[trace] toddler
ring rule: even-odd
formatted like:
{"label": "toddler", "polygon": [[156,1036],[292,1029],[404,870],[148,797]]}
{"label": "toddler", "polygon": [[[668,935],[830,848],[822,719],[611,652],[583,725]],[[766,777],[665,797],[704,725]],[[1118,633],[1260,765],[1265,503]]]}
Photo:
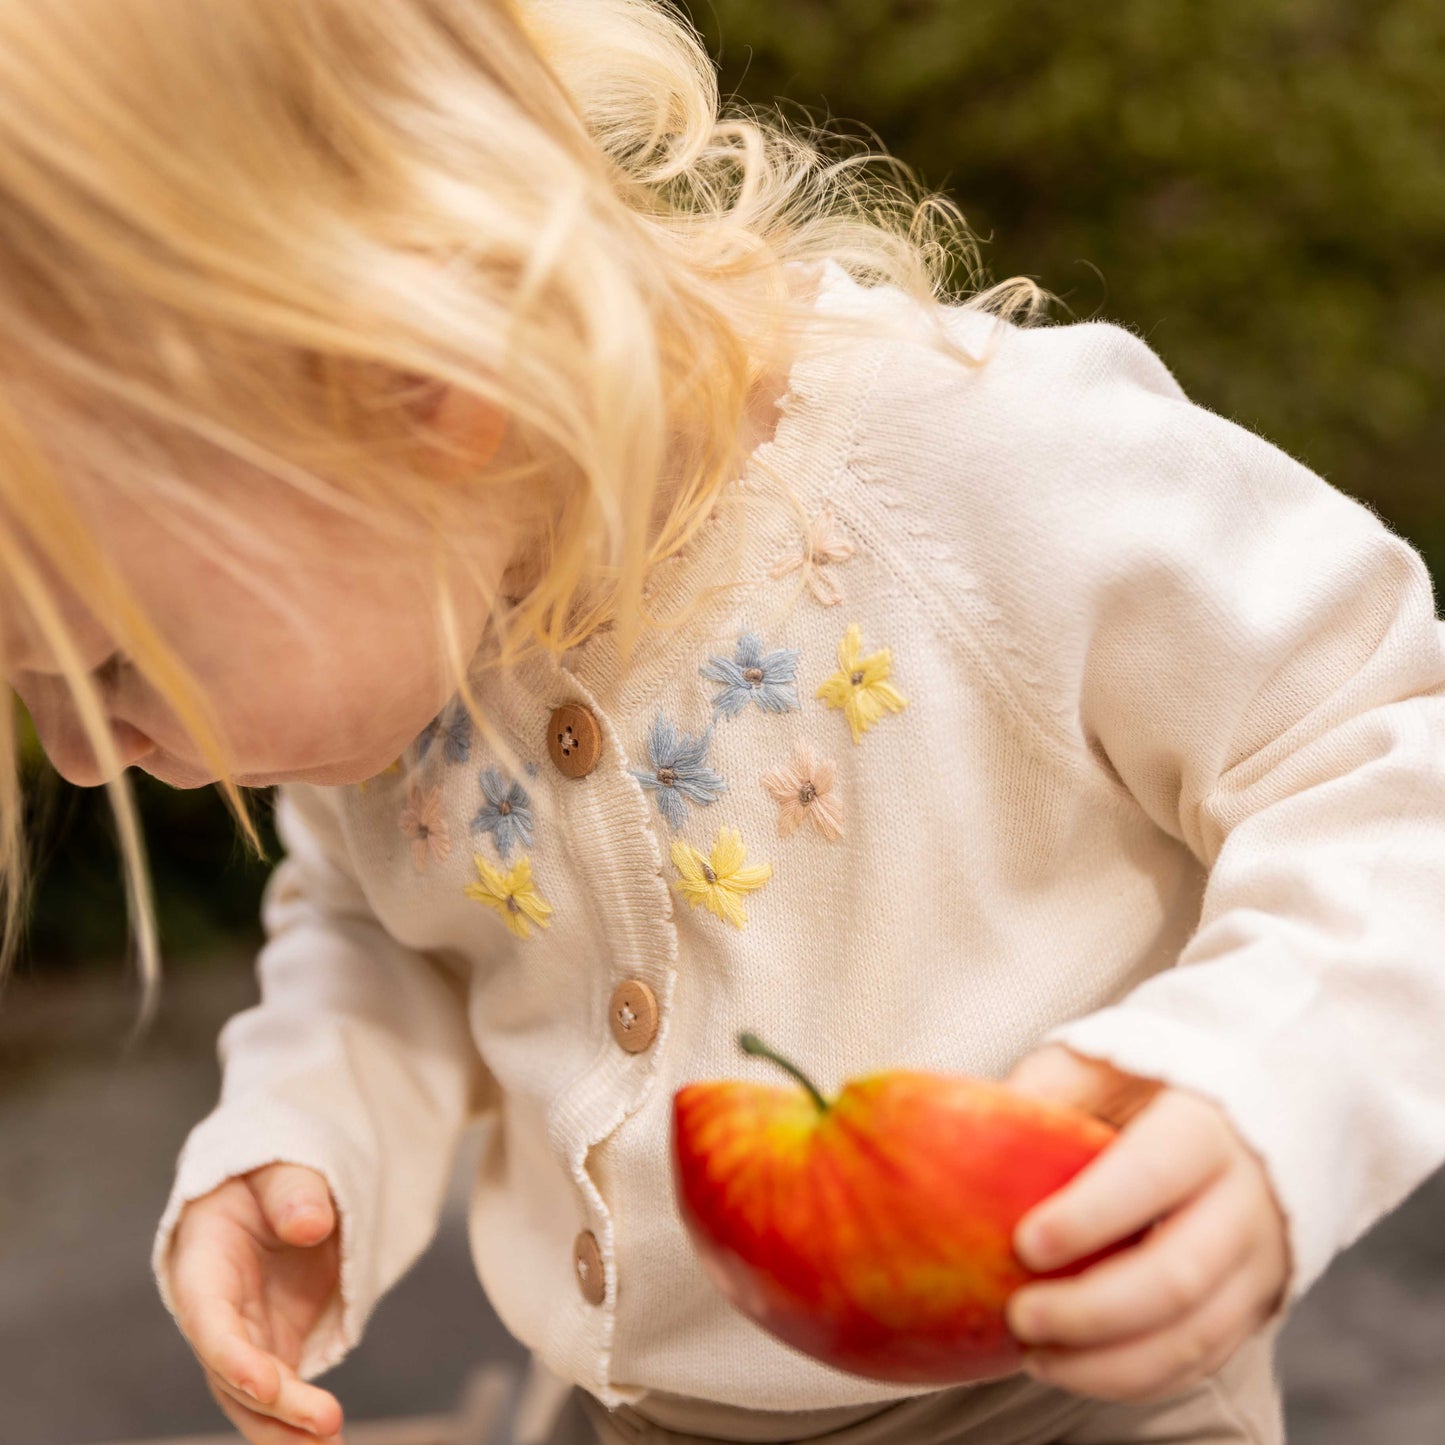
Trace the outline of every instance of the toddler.
{"label": "toddler", "polygon": [[[342,1405],[315,1381],[355,1346],[373,1309],[433,1238],[462,1135],[478,1129],[467,1223],[481,1288],[531,1357],[534,1442],[815,1441],[909,1445],[1281,1441],[1273,1342],[1291,1307],[1340,1252],[1445,1161],[1445,641],[1422,558],[1374,514],[1271,444],[1189,400],[1147,344],[1113,323],[1042,324],[1045,295],[1018,278],[959,299],[942,287],[944,262],[973,254],[961,216],[770,120],[719,108],[712,65],[694,33],[660,0],[100,0],[84,6],[0,5],[0,506],[5,670],[62,775],[112,789],[132,884],[150,1016],[156,951],[126,768],[187,788],[217,781],[248,830],[246,789],[274,786],[283,857],[265,888],[259,1002],[224,1025],[222,1098],[187,1138],[153,1248],[156,1279],[223,1412],[253,1445],[336,1437]],[[1027,1366],[1006,1378],[930,1390],[848,1374],[782,1345],[709,1283],[677,1215],[668,1168],[671,1097],[687,1081],[777,1076],[736,1046],[751,1028],[830,1089],[893,1066],[976,1074],[1118,1124],[1116,1143],[1019,1223],[1016,1252],[1044,1273],[1149,1227],[1142,1241],[1073,1277],[1029,1283],[1007,1305]],[[5,803],[13,943],[20,871],[13,778]]]}

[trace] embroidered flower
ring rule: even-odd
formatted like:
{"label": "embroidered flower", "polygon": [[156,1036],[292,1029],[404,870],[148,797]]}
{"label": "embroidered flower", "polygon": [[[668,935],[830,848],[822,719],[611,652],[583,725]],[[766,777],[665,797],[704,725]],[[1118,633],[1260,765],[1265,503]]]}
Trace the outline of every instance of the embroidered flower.
{"label": "embroidered flower", "polygon": [[854,623],[848,627],[838,649],[840,669],[821,684],[815,695],[832,707],[842,708],[850,726],[854,743],[881,718],[885,710],[896,714],[908,705],[908,700],[887,680],[891,673],[891,652],[886,647],[860,659],[862,635],[860,624]]}
{"label": "embroidered flower", "polygon": [[727,786],[721,775],[704,764],[712,733],[711,727],[696,737],[678,731],[672,723],[659,714],[648,734],[647,743],[651,771],[631,770],[644,788],[655,792],[658,809],[673,830],[682,825],[685,815],[684,797],[699,805],[712,803]]}
{"label": "embroidered flower", "polygon": [[364,794],[372,783],[388,775],[400,772],[402,768],[402,759],[399,757],[386,767],[371,777],[360,780],[356,785],[358,793]]}
{"label": "embroidered flower", "polygon": [[523,940],[531,937],[531,924],[546,928],[553,909],[536,891],[531,872],[530,859],[524,854],[505,874],[478,854],[474,854],[474,862],[480,881],[464,885],[466,895],[498,911],[511,932]]}
{"label": "embroidered flower", "polygon": [[840,529],[829,502],[809,526],[804,536],[802,548],[781,556],[772,567],[770,576],[780,578],[795,570],[801,569],[802,578],[822,605],[831,606],[842,601],[842,591],[835,579],[824,571],[825,566],[850,559],[855,553],[855,543]]}
{"label": "embroidered flower", "polygon": [[450,763],[464,763],[469,760],[472,728],[472,720],[464,705],[449,705],[422,730],[417,739],[417,756],[419,760],[425,757],[433,743],[440,737],[446,761]]}
{"label": "embroidered flower", "polygon": [[833,758],[816,759],[808,745],[798,743],[789,764],[765,775],[761,780],[763,787],[779,805],[778,830],[780,836],[789,836],[806,820],[824,838],[835,840],[841,837],[843,829],[842,800],[831,796],[836,778],[836,762]]}
{"label": "embroidered flower", "polygon": [[780,649],[763,653],[761,638],[749,632],[739,638],[734,659],[713,656],[699,670],[702,675],[725,684],[714,700],[715,713],[734,717],[746,706],[749,697],[764,711],[781,712],[800,707],[794,686],[799,653],[796,649]]}
{"label": "embroidered flower", "polygon": [[479,774],[484,800],[469,824],[472,830],[491,832],[499,854],[504,858],[508,857],[514,844],[520,842],[523,847],[531,847],[533,820],[530,797],[518,781],[507,779],[496,767],[488,766]]}
{"label": "embroidered flower", "polygon": [[719,832],[709,858],[682,840],[674,840],[670,856],[683,877],[673,884],[692,907],[702,904],[717,917],[741,929],[747,920],[740,901],[744,895],[761,887],[772,875],[771,865],[765,862],[744,867],[745,853],[739,830],[724,826]]}
{"label": "embroidered flower", "polygon": [[410,789],[408,800],[400,812],[398,820],[400,831],[411,840],[414,863],[417,872],[424,872],[430,858],[444,859],[449,855],[451,844],[448,824],[441,807],[441,788],[434,787],[424,792],[414,783]]}

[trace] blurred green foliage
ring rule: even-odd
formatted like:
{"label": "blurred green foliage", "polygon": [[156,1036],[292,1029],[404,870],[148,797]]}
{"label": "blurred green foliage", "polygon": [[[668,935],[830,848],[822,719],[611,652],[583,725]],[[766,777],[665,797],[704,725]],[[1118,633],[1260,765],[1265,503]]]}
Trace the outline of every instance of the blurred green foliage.
{"label": "blurred green foliage", "polygon": [[1125,0],[1102,6],[1063,0],[697,0],[686,8],[720,63],[723,89],[762,106],[782,97],[861,135],[867,126],[930,187],[947,191],[962,207],[994,280],[1025,273],[1067,301],[1061,321],[1101,317],[1126,324],[1150,341],[1193,399],[1263,435],[1375,510],[1428,557],[1438,586],[1445,575],[1445,33],[1441,0],[1210,0]]}
{"label": "blurred green foliage", "polygon": [[[60,779],[43,755],[24,706],[17,706],[27,821],[35,883],[26,939],[16,969],[21,976],[37,964],[52,967],[96,963],[111,967],[127,945],[125,896],[110,800],[104,788],[75,788]],[[262,937],[258,915],[259,893],[271,866],[250,853],[217,789],[172,789],[138,769],[129,772],[146,833],[163,955],[194,956],[224,946],[258,946]],[[250,793],[259,834],[272,860],[280,853],[272,822],[271,791]]]}
{"label": "blurred green foliage", "polygon": [[[1445,588],[1445,105],[1445,5],[1436,0],[1349,4],[1328,0],[1126,0],[1102,7],[1060,0],[699,0],[688,10],[720,63],[723,88],[764,106],[779,97],[860,137],[871,132],[926,183],[955,197],[980,241],[991,279],[1029,274],[1066,302],[1061,321],[1106,317],[1148,338],[1195,400],[1265,436],[1374,509],[1422,552]],[[255,903],[267,868],[248,856],[216,791],[177,792],[138,774],[166,948],[186,952],[218,938],[259,938]],[[55,819],[38,827],[43,863],[30,947],[40,958],[112,960],[124,937],[121,889],[104,791],[64,790]]]}

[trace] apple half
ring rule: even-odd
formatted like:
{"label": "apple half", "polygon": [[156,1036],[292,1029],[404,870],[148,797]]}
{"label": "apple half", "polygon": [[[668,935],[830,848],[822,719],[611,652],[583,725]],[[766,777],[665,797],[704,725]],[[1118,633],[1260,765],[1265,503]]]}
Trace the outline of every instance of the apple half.
{"label": "apple half", "polygon": [[1079,1109],[1027,1097],[995,1082],[967,1076],[897,1069],[848,1080],[831,1102],[793,1065],[746,1032],[738,1038],[744,1051],[771,1059],[796,1079],[800,1087],[722,1080],[689,1083],[674,1093],[672,1166],[678,1209],[710,1280],[737,1309],[789,1346],[845,1371],[886,1381],[938,1385],[1000,1378],[1021,1368],[1022,1349],[1007,1327],[1003,1309],[1012,1292],[1030,1280],[1070,1276],[1141,1239],[1144,1231],[1043,1275],[1024,1267],[1011,1246],[1015,1226],[1033,1206],[1062,1187],[1118,1136],[1115,1127]]}

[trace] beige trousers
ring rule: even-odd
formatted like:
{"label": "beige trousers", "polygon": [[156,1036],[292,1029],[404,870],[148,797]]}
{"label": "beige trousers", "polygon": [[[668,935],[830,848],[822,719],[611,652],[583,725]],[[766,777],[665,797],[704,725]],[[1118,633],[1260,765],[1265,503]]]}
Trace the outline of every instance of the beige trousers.
{"label": "beige trousers", "polygon": [[714,1445],[718,1442],[808,1442],[812,1445],[1122,1445],[1135,1442],[1175,1445],[1280,1445],[1285,1439],[1281,1396],[1273,1364],[1278,1325],[1248,1338],[1216,1374],[1168,1400],[1147,1404],[1112,1402],[1066,1392],[1022,1374],[982,1384],[953,1387],[876,1406],[797,1412],[746,1411],[707,1400],[652,1393],[635,1405],[609,1411],[589,1393],[575,1388],[557,1424],[553,1445]]}

